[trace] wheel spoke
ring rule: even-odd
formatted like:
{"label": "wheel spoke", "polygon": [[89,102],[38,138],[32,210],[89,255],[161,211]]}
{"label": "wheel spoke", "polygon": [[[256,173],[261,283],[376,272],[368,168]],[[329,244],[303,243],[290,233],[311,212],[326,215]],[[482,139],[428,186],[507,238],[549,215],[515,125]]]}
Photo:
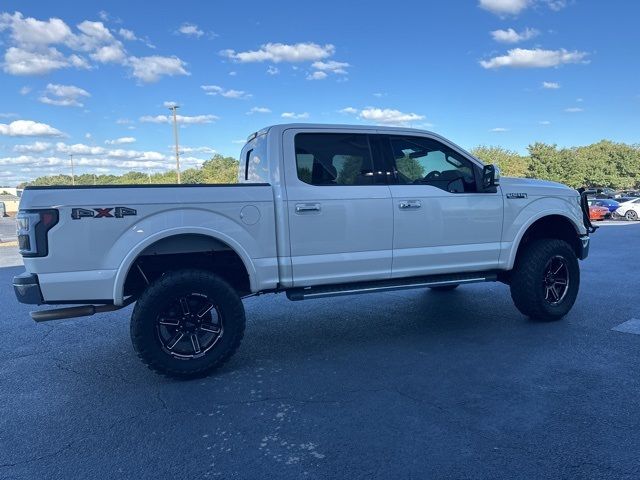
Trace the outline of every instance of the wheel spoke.
{"label": "wheel spoke", "polygon": [[161,325],[170,326],[174,326],[174,327],[179,325],[180,321],[177,319],[164,318],[160,318],[159,323]]}
{"label": "wheel spoke", "polygon": [[202,323],[200,326],[200,330],[216,334],[219,334],[221,330],[220,327],[212,324],[206,323]]}
{"label": "wheel spoke", "polygon": [[192,333],[190,337],[193,349],[195,354],[199,354],[201,350],[201,349],[198,337],[195,333]]}
{"label": "wheel spoke", "polygon": [[204,317],[207,313],[208,313],[214,308],[214,304],[212,303],[210,303],[200,310],[197,315],[200,318]]}
{"label": "wheel spoke", "polygon": [[553,273],[553,275],[557,275],[564,266],[564,264],[561,260],[560,263],[560,265],[558,267]]}
{"label": "wheel spoke", "polygon": [[565,286],[567,285],[567,280],[563,279],[556,279],[555,282],[556,285]]}
{"label": "wheel spoke", "polygon": [[180,297],[179,301],[184,315],[186,315],[190,314],[190,307],[188,301],[186,297]]}
{"label": "wheel spoke", "polygon": [[167,349],[172,350],[181,339],[182,339],[184,335],[182,332],[178,332],[166,345]]}
{"label": "wheel spoke", "polygon": [[556,303],[557,302],[560,300],[561,296],[557,289],[555,284],[551,286],[551,290],[555,299]]}

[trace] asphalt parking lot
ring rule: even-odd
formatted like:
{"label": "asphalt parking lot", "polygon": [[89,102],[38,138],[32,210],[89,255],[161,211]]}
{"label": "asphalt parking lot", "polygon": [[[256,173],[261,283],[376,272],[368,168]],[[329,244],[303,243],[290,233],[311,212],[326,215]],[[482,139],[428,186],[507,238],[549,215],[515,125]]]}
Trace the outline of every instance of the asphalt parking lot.
{"label": "asphalt parking lot", "polygon": [[582,287],[576,306],[564,321],[547,324],[529,322],[516,311],[504,284],[471,285],[446,294],[420,290],[291,303],[281,294],[246,300],[248,329],[240,352],[216,375],[197,381],[172,381],[149,372],[135,357],[128,338],[128,310],[82,319],[36,324],[28,317],[29,308],[16,303],[9,283],[22,267],[0,267],[0,479],[69,478],[162,478],[317,479],[324,478],[607,479],[640,479],[640,371],[640,335],[611,330],[623,322],[640,317],[639,258],[640,224],[602,227],[593,238],[591,257],[582,264]]}

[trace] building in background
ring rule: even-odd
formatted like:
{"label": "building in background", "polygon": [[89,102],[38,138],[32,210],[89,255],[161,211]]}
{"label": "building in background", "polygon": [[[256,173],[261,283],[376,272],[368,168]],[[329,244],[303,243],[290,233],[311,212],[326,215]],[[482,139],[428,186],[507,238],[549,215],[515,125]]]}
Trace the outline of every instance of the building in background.
{"label": "building in background", "polygon": [[17,190],[15,189],[8,189],[0,188],[0,203],[4,204],[6,214],[13,216],[17,213],[20,201],[20,197],[14,194],[8,192],[5,190]]}

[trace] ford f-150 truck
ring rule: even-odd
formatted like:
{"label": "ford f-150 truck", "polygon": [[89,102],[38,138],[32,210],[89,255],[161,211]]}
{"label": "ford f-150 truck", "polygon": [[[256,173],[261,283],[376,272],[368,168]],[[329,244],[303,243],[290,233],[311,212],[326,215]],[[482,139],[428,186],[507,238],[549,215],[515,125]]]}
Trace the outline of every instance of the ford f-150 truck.
{"label": "ford f-150 truck", "polygon": [[131,338],[138,356],[153,370],[176,377],[203,376],[223,364],[239,347],[245,328],[244,297],[282,291],[292,300],[426,287],[443,292],[471,282],[499,281],[509,285],[514,303],[523,315],[542,320],[556,320],[568,313],[577,298],[580,280],[578,259],[587,258],[591,230],[585,196],[564,185],[547,181],[500,177],[497,169],[436,134],[415,129],[334,125],[289,124],[272,126],[251,135],[241,152],[237,185],[167,185],[27,187],[21,199],[18,221],[19,248],[27,271],[13,279],[15,294],[23,304],[74,305],[31,313],[35,321],[70,318],[119,309],[135,302],[131,320]]}

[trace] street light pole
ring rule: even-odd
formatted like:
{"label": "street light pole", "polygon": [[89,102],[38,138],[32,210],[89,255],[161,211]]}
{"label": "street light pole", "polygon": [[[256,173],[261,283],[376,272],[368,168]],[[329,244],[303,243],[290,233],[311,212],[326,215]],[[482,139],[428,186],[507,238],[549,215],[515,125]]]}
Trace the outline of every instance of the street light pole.
{"label": "street light pole", "polygon": [[73,158],[73,154],[70,154],[71,170],[72,181],[72,185],[75,186],[75,180],[74,169]]}
{"label": "street light pole", "polygon": [[178,138],[177,117],[176,112],[179,107],[178,105],[173,105],[169,107],[173,114],[173,124],[174,128],[175,148],[176,164],[177,174],[177,184],[181,184],[180,162],[179,155],[179,143]]}

